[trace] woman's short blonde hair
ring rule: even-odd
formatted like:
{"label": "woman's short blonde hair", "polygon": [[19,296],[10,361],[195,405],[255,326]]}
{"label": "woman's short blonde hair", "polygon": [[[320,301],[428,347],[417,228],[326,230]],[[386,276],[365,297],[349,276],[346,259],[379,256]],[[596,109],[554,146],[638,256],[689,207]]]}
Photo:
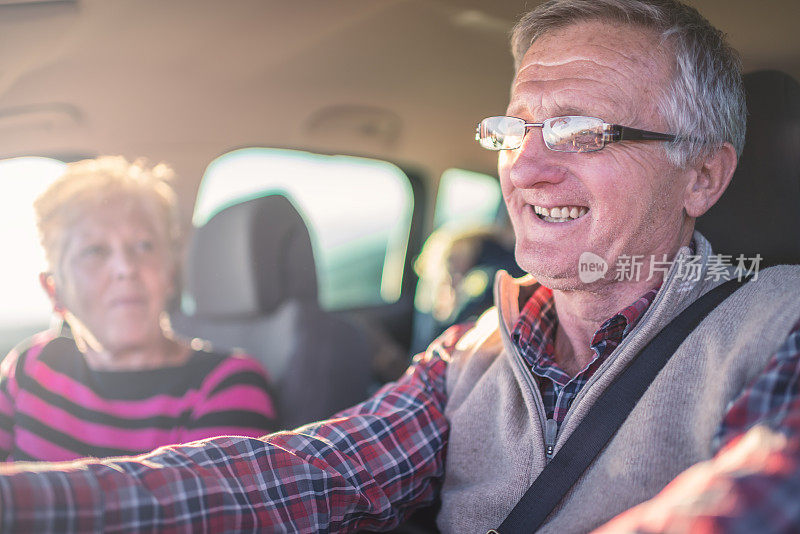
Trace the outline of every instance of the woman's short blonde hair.
{"label": "woman's short blonde hair", "polygon": [[90,210],[107,203],[121,201],[139,206],[153,214],[153,220],[157,231],[162,232],[168,244],[172,261],[176,259],[180,238],[180,224],[174,191],[169,183],[175,174],[164,162],[151,167],[142,159],[130,162],[122,156],[103,156],[95,159],[84,160],[68,164],[63,175],[50,185],[33,203],[40,240],[51,272],[58,271],[70,229]]}

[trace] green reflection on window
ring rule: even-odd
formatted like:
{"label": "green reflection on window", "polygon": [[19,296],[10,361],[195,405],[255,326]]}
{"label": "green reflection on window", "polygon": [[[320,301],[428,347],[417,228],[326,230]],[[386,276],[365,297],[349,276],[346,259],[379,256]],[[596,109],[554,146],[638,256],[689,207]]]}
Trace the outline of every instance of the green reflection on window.
{"label": "green reflection on window", "polygon": [[448,169],[443,173],[439,183],[434,220],[434,227],[438,228],[444,226],[460,228],[488,225],[492,225],[502,204],[502,196],[497,178],[485,174],[459,169]]}

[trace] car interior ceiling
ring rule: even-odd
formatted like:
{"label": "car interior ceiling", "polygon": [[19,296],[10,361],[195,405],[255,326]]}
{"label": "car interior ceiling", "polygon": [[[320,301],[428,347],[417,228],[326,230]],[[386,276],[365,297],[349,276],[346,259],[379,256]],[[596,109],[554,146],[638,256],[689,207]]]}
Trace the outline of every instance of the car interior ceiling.
{"label": "car interior ceiling", "polygon": [[[0,99],[3,156],[42,154],[72,156],[115,154],[169,161],[177,170],[179,193],[188,214],[204,168],[218,155],[238,146],[296,147],[322,153],[353,153],[421,167],[433,178],[453,165],[494,174],[494,155],[475,149],[472,133],[477,119],[504,110],[512,67],[506,36],[516,16],[535,2],[522,0],[488,3],[471,0],[406,0],[382,2],[306,0],[302,2],[185,0],[167,2],[132,0],[75,0],[0,4],[3,72]],[[727,33],[742,54],[745,71],[777,67],[800,79],[800,34],[794,30],[798,6],[794,0],[762,3],[724,0],[690,1]]]}
{"label": "car interior ceiling", "polygon": [[[352,313],[381,322],[395,342],[409,346],[414,282],[411,265],[432,225],[436,185],[445,169],[458,168],[496,175],[496,155],[477,148],[473,138],[474,126],[481,117],[504,112],[514,68],[508,50],[508,32],[517,16],[540,1],[517,0],[489,3],[476,0],[305,0],[298,2],[247,0],[23,0],[0,3],[0,153],[0,158],[31,155],[48,156],[67,161],[108,153],[170,162],[178,177],[174,184],[188,228],[200,182],[211,161],[239,147],[291,148],[322,154],[352,154],[396,163],[409,175],[414,191],[414,212],[406,260],[403,297],[396,305]],[[796,81],[770,73],[748,77],[751,133],[729,196],[699,224],[726,253],[751,252],[764,244],[764,235],[780,235],[782,241],[771,248],[769,261],[798,261],[800,177],[796,148],[800,142]],[[722,30],[741,53],[745,73],[774,68],[800,80],[800,32],[795,31],[800,9],[796,0],[761,3],[744,0],[688,0]],[[781,202],[778,218],[748,216],[755,197],[762,208]],[[257,313],[263,319],[281,306]],[[776,187],[763,188],[764,179]]]}

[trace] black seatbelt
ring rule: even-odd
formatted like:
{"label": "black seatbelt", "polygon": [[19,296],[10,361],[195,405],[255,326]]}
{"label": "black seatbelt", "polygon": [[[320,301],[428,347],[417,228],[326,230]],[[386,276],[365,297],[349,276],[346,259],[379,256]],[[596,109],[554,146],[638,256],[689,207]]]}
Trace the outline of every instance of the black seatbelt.
{"label": "black seatbelt", "polygon": [[675,318],[652,339],[620,375],[607,387],[553,458],[545,467],[498,529],[490,530],[488,534],[514,534],[535,532],[555,507],[611,439],[657,375],[684,340],[711,311],[748,279],[731,279],[709,291],[694,302]]}

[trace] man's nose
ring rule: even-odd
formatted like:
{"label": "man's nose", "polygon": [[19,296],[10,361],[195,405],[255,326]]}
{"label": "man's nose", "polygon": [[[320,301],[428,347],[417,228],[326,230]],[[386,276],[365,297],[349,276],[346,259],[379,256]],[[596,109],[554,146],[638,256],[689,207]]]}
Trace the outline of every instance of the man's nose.
{"label": "man's nose", "polygon": [[564,180],[567,171],[558,161],[563,154],[552,151],[546,147],[540,128],[528,128],[521,146],[513,151],[508,155],[510,167],[509,172],[510,181],[516,188],[525,189],[531,188],[540,183],[558,183]]}

